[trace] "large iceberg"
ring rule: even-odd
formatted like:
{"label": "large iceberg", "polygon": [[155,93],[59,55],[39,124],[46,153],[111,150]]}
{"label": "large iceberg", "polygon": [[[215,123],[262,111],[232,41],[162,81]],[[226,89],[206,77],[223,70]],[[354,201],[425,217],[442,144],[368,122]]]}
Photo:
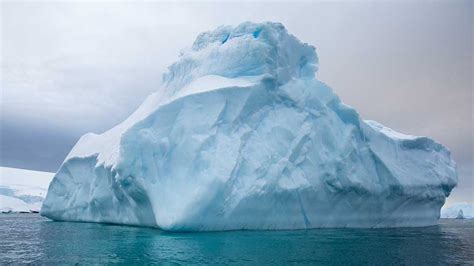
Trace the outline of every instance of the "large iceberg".
{"label": "large iceberg", "polygon": [[247,23],[235,27],[225,26],[199,35],[192,46],[184,51],[163,77],[163,86],[150,96],[128,119],[103,134],[85,134],[78,142],[67,157],[51,183],[41,214],[54,220],[98,222],[157,227],[166,230],[299,229],[325,227],[376,227],[423,226],[437,223],[441,207],[457,182],[455,164],[446,148],[431,139],[398,133],[376,122],[362,120],[356,111],[342,102],[327,85],[317,80],[318,58],[314,47],[298,40],[279,23]]}

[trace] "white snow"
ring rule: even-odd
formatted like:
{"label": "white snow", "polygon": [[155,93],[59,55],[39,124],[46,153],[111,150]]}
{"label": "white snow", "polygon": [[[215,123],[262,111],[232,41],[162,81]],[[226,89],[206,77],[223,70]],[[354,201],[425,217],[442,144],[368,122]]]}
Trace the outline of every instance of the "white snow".
{"label": "white snow", "polygon": [[474,204],[472,204],[465,202],[457,202],[459,203],[455,203],[448,207],[443,207],[441,210],[441,218],[448,218],[453,219],[458,218],[458,214],[462,211],[463,218],[468,219],[474,219]]}
{"label": "white snow", "polygon": [[381,124],[375,121],[369,120],[365,120],[364,122],[375,129],[376,130],[382,133],[391,138],[401,140],[412,140],[420,137],[411,135],[407,135],[396,131]]}
{"label": "white snow", "polygon": [[191,48],[184,51],[164,76],[164,85],[153,94],[125,121],[103,134],[86,134],[78,142],[66,159],[53,180],[41,211],[42,215],[56,220],[102,222],[157,227],[168,230],[292,229],[326,227],[376,227],[436,225],[441,207],[457,182],[455,164],[446,148],[429,138],[404,135],[372,121],[364,121],[354,109],[342,103],[330,88],[315,78],[318,58],[314,47],[301,42],[278,23],[247,23],[234,27],[223,27],[199,35]]}
{"label": "white snow", "polygon": [[47,191],[50,181],[53,179],[54,173],[45,172],[22,169],[5,167],[0,167],[0,211],[39,211],[43,201],[46,196]]}
{"label": "white snow", "polygon": [[33,207],[22,200],[18,199],[18,198],[6,196],[4,195],[0,195],[0,211],[5,212],[11,211],[18,212],[29,212]]}
{"label": "white snow", "polygon": [[253,85],[260,81],[261,77],[259,76],[256,77],[254,76],[235,78],[227,78],[222,76],[212,75],[208,75],[198,78],[182,88],[179,91],[174,98],[175,99],[183,97],[188,95],[210,91],[222,88],[233,87],[248,87]]}

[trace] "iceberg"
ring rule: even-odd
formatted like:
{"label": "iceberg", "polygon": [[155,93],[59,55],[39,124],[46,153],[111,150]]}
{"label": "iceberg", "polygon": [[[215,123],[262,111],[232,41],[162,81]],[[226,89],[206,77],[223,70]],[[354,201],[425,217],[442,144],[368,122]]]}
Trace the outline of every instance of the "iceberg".
{"label": "iceberg", "polygon": [[474,205],[466,202],[459,202],[454,204],[449,207],[443,207],[441,210],[441,218],[452,219],[474,219]]}
{"label": "iceberg", "polygon": [[246,22],[234,27],[224,26],[199,35],[191,47],[182,51],[178,59],[163,76],[163,85],[123,122],[102,134],[89,133],[82,136],[66,158],[50,185],[40,214],[54,220],[95,222],[154,227],[172,231],[252,230],[295,229],[329,227],[361,227],[365,228],[432,225],[437,223],[441,207],[457,182],[456,166],[447,149],[432,139],[401,134],[374,121],[364,121],[354,109],[344,104],[331,88],[316,78],[319,62],[315,47],[297,40],[281,23],[256,23]]}

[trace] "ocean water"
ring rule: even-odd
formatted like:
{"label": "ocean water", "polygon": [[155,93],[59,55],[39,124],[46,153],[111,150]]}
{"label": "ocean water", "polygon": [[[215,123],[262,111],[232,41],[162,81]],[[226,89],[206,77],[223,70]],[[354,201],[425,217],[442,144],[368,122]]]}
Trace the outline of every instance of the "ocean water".
{"label": "ocean water", "polygon": [[69,263],[92,264],[114,263],[127,264],[159,263],[174,264],[204,263],[217,264],[373,264],[382,265],[405,264],[424,264],[428,265],[445,264],[474,264],[474,220],[441,220],[438,226],[419,228],[373,229],[324,229],[289,231],[242,231],[191,233],[168,233],[156,229],[86,223],[54,222],[34,214],[0,214],[0,264],[13,262],[47,264]]}

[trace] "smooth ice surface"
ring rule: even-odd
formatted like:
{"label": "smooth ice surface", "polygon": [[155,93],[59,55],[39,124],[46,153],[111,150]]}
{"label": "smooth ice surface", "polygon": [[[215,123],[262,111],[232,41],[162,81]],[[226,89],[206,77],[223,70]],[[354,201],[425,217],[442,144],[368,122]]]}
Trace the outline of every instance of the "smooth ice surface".
{"label": "smooth ice surface", "polygon": [[462,219],[463,218],[468,219],[474,219],[474,205],[466,202],[458,202],[460,203],[456,203],[449,207],[443,207],[441,210],[441,218],[452,218],[450,219],[457,218],[461,218],[461,217],[458,217],[461,211],[462,215]]}
{"label": "smooth ice surface", "polygon": [[45,172],[21,169],[5,167],[0,167],[0,211],[39,211],[47,192],[48,186],[52,179],[53,179],[54,173]]}
{"label": "smooth ice surface", "polygon": [[236,27],[220,27],[213,31],[200,34],[192,46],[184,51],[164,76],[164,85],[153,94],[124,122],[102,134],[86,134],[78,142],[67,157],[51,184],[40,214],[56,220],[101,222],[158,227],[167,230],[295,229],[323,227],[386,227],[431,225],[437,223],[441,206],[457,182],[455,164],[446,148],[429,138],[404,135],[373,121],[364,121],[354,109],[342,103],[329,87],[315,78],[319,63],[315,48],[298,40],[279,23],[244,23]]}

